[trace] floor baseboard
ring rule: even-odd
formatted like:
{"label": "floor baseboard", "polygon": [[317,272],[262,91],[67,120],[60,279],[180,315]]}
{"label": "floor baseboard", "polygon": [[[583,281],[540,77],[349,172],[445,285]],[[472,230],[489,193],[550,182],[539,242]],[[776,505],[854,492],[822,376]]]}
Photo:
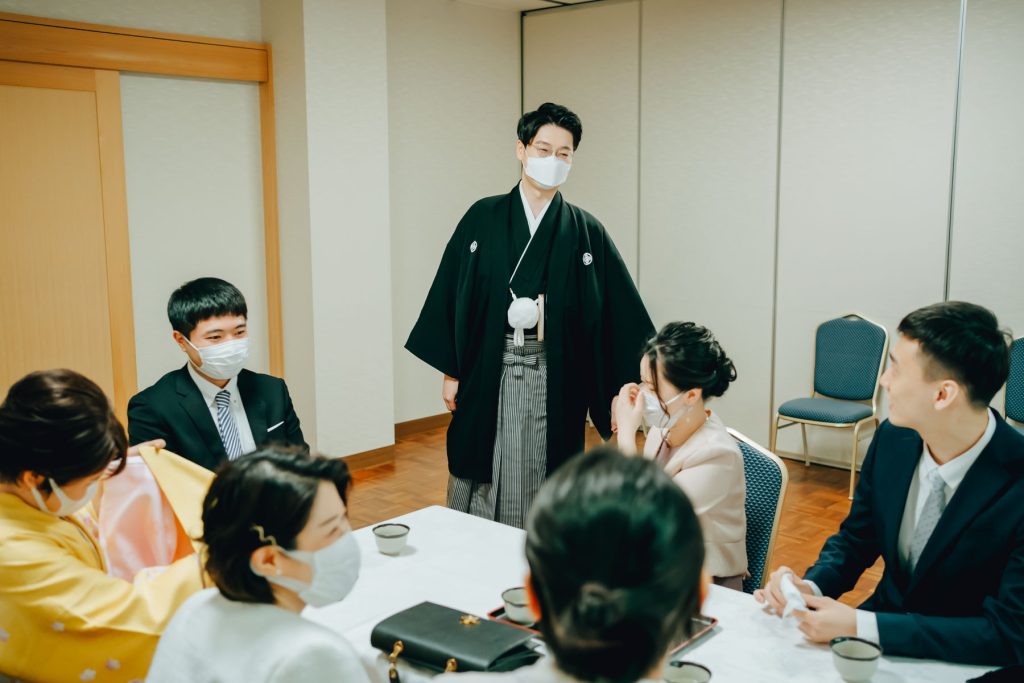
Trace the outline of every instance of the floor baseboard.
{"label": "floor baseboard", "polygon": [[[451,420],[451,413],[446,413],[394,424],[395,442],[411,437],[420,433],[447,427]],[[370,468],[385,464],[393,463],[395,459],[395,444],[383,447],[342,457],[352,471]]]}

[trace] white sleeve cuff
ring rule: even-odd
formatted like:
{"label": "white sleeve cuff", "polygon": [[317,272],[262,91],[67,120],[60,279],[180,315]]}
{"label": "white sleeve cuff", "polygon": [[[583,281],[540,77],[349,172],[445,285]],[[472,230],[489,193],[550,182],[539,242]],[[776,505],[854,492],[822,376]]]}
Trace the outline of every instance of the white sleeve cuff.
{"label": "white sleeve cuff", "polygon": [[879,635],[877,618],[874,613],[864,610],[857,609],[856,612],[856,636],[874,643],[879,643]]}
{"label": "white sleeve cuff", "polygon": [[816,583],[812,581],[804,579],[805,583],[810,587],[816,597],[823,597],[823,593]]}

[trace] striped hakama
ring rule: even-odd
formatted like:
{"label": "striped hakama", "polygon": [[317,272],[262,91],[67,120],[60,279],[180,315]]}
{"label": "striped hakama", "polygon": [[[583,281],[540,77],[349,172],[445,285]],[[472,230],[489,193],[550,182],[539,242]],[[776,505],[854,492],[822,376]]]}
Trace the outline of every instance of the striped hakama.
{"label": "striped hakama", "polygon": [[543,342],[527,336],[524,347],[515,347],[511,334],[507,335],[503,355],[503,368],[500,382],[496,437],[494,442],[491,483],[483,483],[449,475],[447,504],[450,508],[520,528],[524,528],[527,513],[546,475],[547,459],[547,370]]}

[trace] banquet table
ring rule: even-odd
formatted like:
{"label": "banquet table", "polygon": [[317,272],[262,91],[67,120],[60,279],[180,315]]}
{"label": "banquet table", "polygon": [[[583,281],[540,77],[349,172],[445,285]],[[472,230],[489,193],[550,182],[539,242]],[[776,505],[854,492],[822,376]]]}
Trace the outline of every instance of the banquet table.
{"label": "banquet table", "polygon": [[[386,662],[382,654],[370,645],[370,633],[375,624],[394,613],[427,600],[481,617],[500,606],[503,589],[523,585],[527,570],[523,549],[525,534],[521,530],[434,505],[391,520],[411,527],[407,545],[398,557],[378,553],[371,527],[355,531],[362,555],[362,568],[357,586],[343,602],[320,609],[307,608],[305,616],[342,634],[360,655],[364,665],[380,681],[386,680]],[[765,613],[751,595],[712,585],[701,612],[719,620],[715,630],[673,657],[706,665],[713,673],[712,683],[741,683],[783,681],[790,683],[841,683],[827,646],[806,642],[793,622]],[[885,656],[872,680],[876,683],[960,683],[983,674],[988,668]],[[428,672],[402,666],[403,680],[424,680]]]}

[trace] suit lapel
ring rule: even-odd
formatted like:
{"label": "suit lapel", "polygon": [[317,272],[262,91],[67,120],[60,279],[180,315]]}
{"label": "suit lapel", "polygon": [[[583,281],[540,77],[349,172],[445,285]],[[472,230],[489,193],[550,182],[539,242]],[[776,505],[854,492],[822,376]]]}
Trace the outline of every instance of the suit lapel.
{"label": "suit lapel", "polygon": [[251,373],[244,369],[238,376],[238,389],[255,446],[258,448],[267,441],[268,418],[266,405],[262,398],[256,393],[251,381]]}
{"label": "suit lapel", "polygon": [[947,506],[926,545],[911,578],[909,590],[913,590],[920,580],[957,540],[967,525],[985,509],[991,501],[1016,481],[1001,460],[1003,447],[1001,429],[1005,427],[1000,418],[996,417],[999,422],[992,439],[969,470]]}
{"label": "suit lapel", "polygon": [[209,450],[211,468],[227,457],[218,429],[212,418],[209,407],[191,377],[186,366],[181,370],[176,383],[176,388],[182,409],[192,421],[203,442]]}

